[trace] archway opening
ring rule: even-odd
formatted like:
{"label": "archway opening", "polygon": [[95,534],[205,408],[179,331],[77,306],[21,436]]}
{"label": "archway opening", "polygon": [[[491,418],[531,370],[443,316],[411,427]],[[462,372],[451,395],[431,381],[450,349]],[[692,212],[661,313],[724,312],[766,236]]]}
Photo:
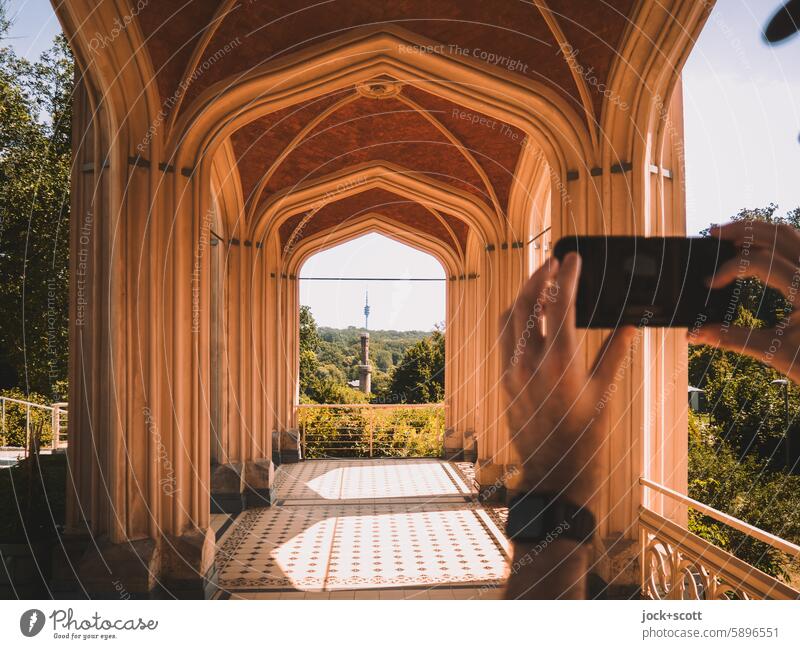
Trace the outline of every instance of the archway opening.
{"label": "archway opening", "polygon": [[305,261],[299,274],[299,314],[297,407],[303,457],[310,458],[335,457],[416,457],[441,455],[445,425],[446,375],[445,350],[447,330],[446,272],[439,261],[429,254],[377,232],[371,232],[319,252]]}

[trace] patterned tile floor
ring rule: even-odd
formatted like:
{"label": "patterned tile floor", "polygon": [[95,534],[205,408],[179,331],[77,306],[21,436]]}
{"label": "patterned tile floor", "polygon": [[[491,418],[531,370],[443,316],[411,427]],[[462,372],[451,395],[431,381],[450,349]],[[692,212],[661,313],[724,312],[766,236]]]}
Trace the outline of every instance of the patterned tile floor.
{"label": "patterned tile floor", "polygon": [[280,467],[276,481],[276,503],[273,507],[249,510],[240,515],[220,540],[218,559],[220,597],[271,599],[390,599],[411,598],[434,599],[496,599],[506,571],[508,544],[500,530],[498,513],[475,503],[475,491],[469,475],[459,465],[433,460],[316,460]]}

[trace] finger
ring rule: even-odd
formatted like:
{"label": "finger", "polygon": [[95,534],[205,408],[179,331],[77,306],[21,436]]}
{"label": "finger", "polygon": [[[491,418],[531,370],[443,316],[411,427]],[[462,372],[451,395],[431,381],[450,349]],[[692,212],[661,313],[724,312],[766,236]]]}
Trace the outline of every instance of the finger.
{"label": "finger", "polygon": [[800,233],[794,227],[784,224],[774,224],[763,221],[745,219],[719,226],[713,226],[710,230],[711,236],[717,236],[730,241],[739,247],[749,247],[753,246],[776,251],[779,256],[793,263],[797,263],[800,252]]}
{"label": "finger", "polygon": [[571,356],[576,346],[575,303],[581,267],[581,259],[577,253],[571,252],[565,256],[556,275],[555,292],[547,298],[553,301],[548,306],[545,336],[549,343],[548,347],[555,345],[554,350]]}
{"label": "finger", "polygon": [[558,262],[551,259],[541,266],[524,285],[508,314],[508,320],[500,325],[506,327],[503,331],[503,347],[505,358],[515,367],[535,367],[535,360],[542,347],[542,323],[544,308],[543,300],[554,273],[558,267]]}
{"label": "finger", "polygon": [[796,289],[800,281],[800,269],[789,261],[764,249],[758,249],[749,253],[746,258],[739,256],[726,262],[719,267],[708,283],[710,288],[721,288],[740,278],[749,277],[756,277],[767,285],[786,294],[792,286]]}
{"label": "finger", "polygon": [[615,380],[615,376],[623,361],[630,351],[634,339],[637,334],[637,327],[626,325],[616,329],[607,337],[594,362],[591,374],[592,379],[605,390]]}
{"label": "finger", "polygon": [[547,296],[551,288],[553,276],[558,268],[558,261],[554,259],[546,263],[538,274],[537,281],[533,283],[528,282],[523,288],[514,310],[516,332],[537,350],[541,350],[544,337],[544,317],[548,300]]}

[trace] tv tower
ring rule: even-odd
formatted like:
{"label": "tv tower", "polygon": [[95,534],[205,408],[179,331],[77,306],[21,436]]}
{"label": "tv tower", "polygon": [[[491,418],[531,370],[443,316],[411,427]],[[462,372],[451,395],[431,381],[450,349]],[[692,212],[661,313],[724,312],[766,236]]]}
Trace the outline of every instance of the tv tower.
{"label": "tv tower", "polygon": [[371,367],[369,363],[369,345],[368,318],[370,310],[368,302],[368,290],[365,296],[364,317],[365,315],[365,331],[361,333],[360,339],[361,347],[361,361],[359,365],[359,389],[364,393],[369,394],[371,390]]}

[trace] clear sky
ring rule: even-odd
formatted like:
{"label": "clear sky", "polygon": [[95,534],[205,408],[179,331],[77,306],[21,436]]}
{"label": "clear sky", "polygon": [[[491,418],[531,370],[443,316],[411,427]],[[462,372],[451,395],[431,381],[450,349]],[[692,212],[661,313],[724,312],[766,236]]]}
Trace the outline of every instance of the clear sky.
{"label": "clear sky", "polygon": [[684,100],[685,106],[688,232],[695,233],[712,222],[721,222],[744,207],[761,207],[775,201],[783,211],[800,206],[800,37],[795,37],[778,46],[767,46],[760,35],[766,22],[781,3],[776,0],[719,0],[684,69]]}
{"label": "clear sky", "polygon": [[[763,43],[760,33],[767,19],[780,5],[779,0],[719,0],[684,69],[687,185],[688,233],[696,233],[712,222],[722,222],[743,207],[759,207],[775,201],[783,211],[800,205],[800,36],[774,48]],[[363,325],[364,290],[370,289],[370,329],[429,329],[444,319],[444,282],[302,282],[301,302],[310,306],[320,324],[332,326]],[[362,277],[444,277],[442,268],[434,259],[379,235],[371,235],[312,257],[302,270],[301,276]],[[49,3],[44,0],[11,0],[10,7],[15,20],[12,43],[19,53],[33,59],[48,45],[59,28]]]}
{"label": "clear sky", "polygon": [[[363,326],[363,312],[365,292],[369,291],[370,314],[369,329],[427,330],[444,321],[445,282],[357,282],[301,281],[301,303],[309,305],[320,324],[337,327],[353,325]],[[300,277],[334,276],[339,277],[445,278],[444,269],[438,261],[429,255],[377,234],[370,234],[320,253],[310,258],[301,271]]]}

